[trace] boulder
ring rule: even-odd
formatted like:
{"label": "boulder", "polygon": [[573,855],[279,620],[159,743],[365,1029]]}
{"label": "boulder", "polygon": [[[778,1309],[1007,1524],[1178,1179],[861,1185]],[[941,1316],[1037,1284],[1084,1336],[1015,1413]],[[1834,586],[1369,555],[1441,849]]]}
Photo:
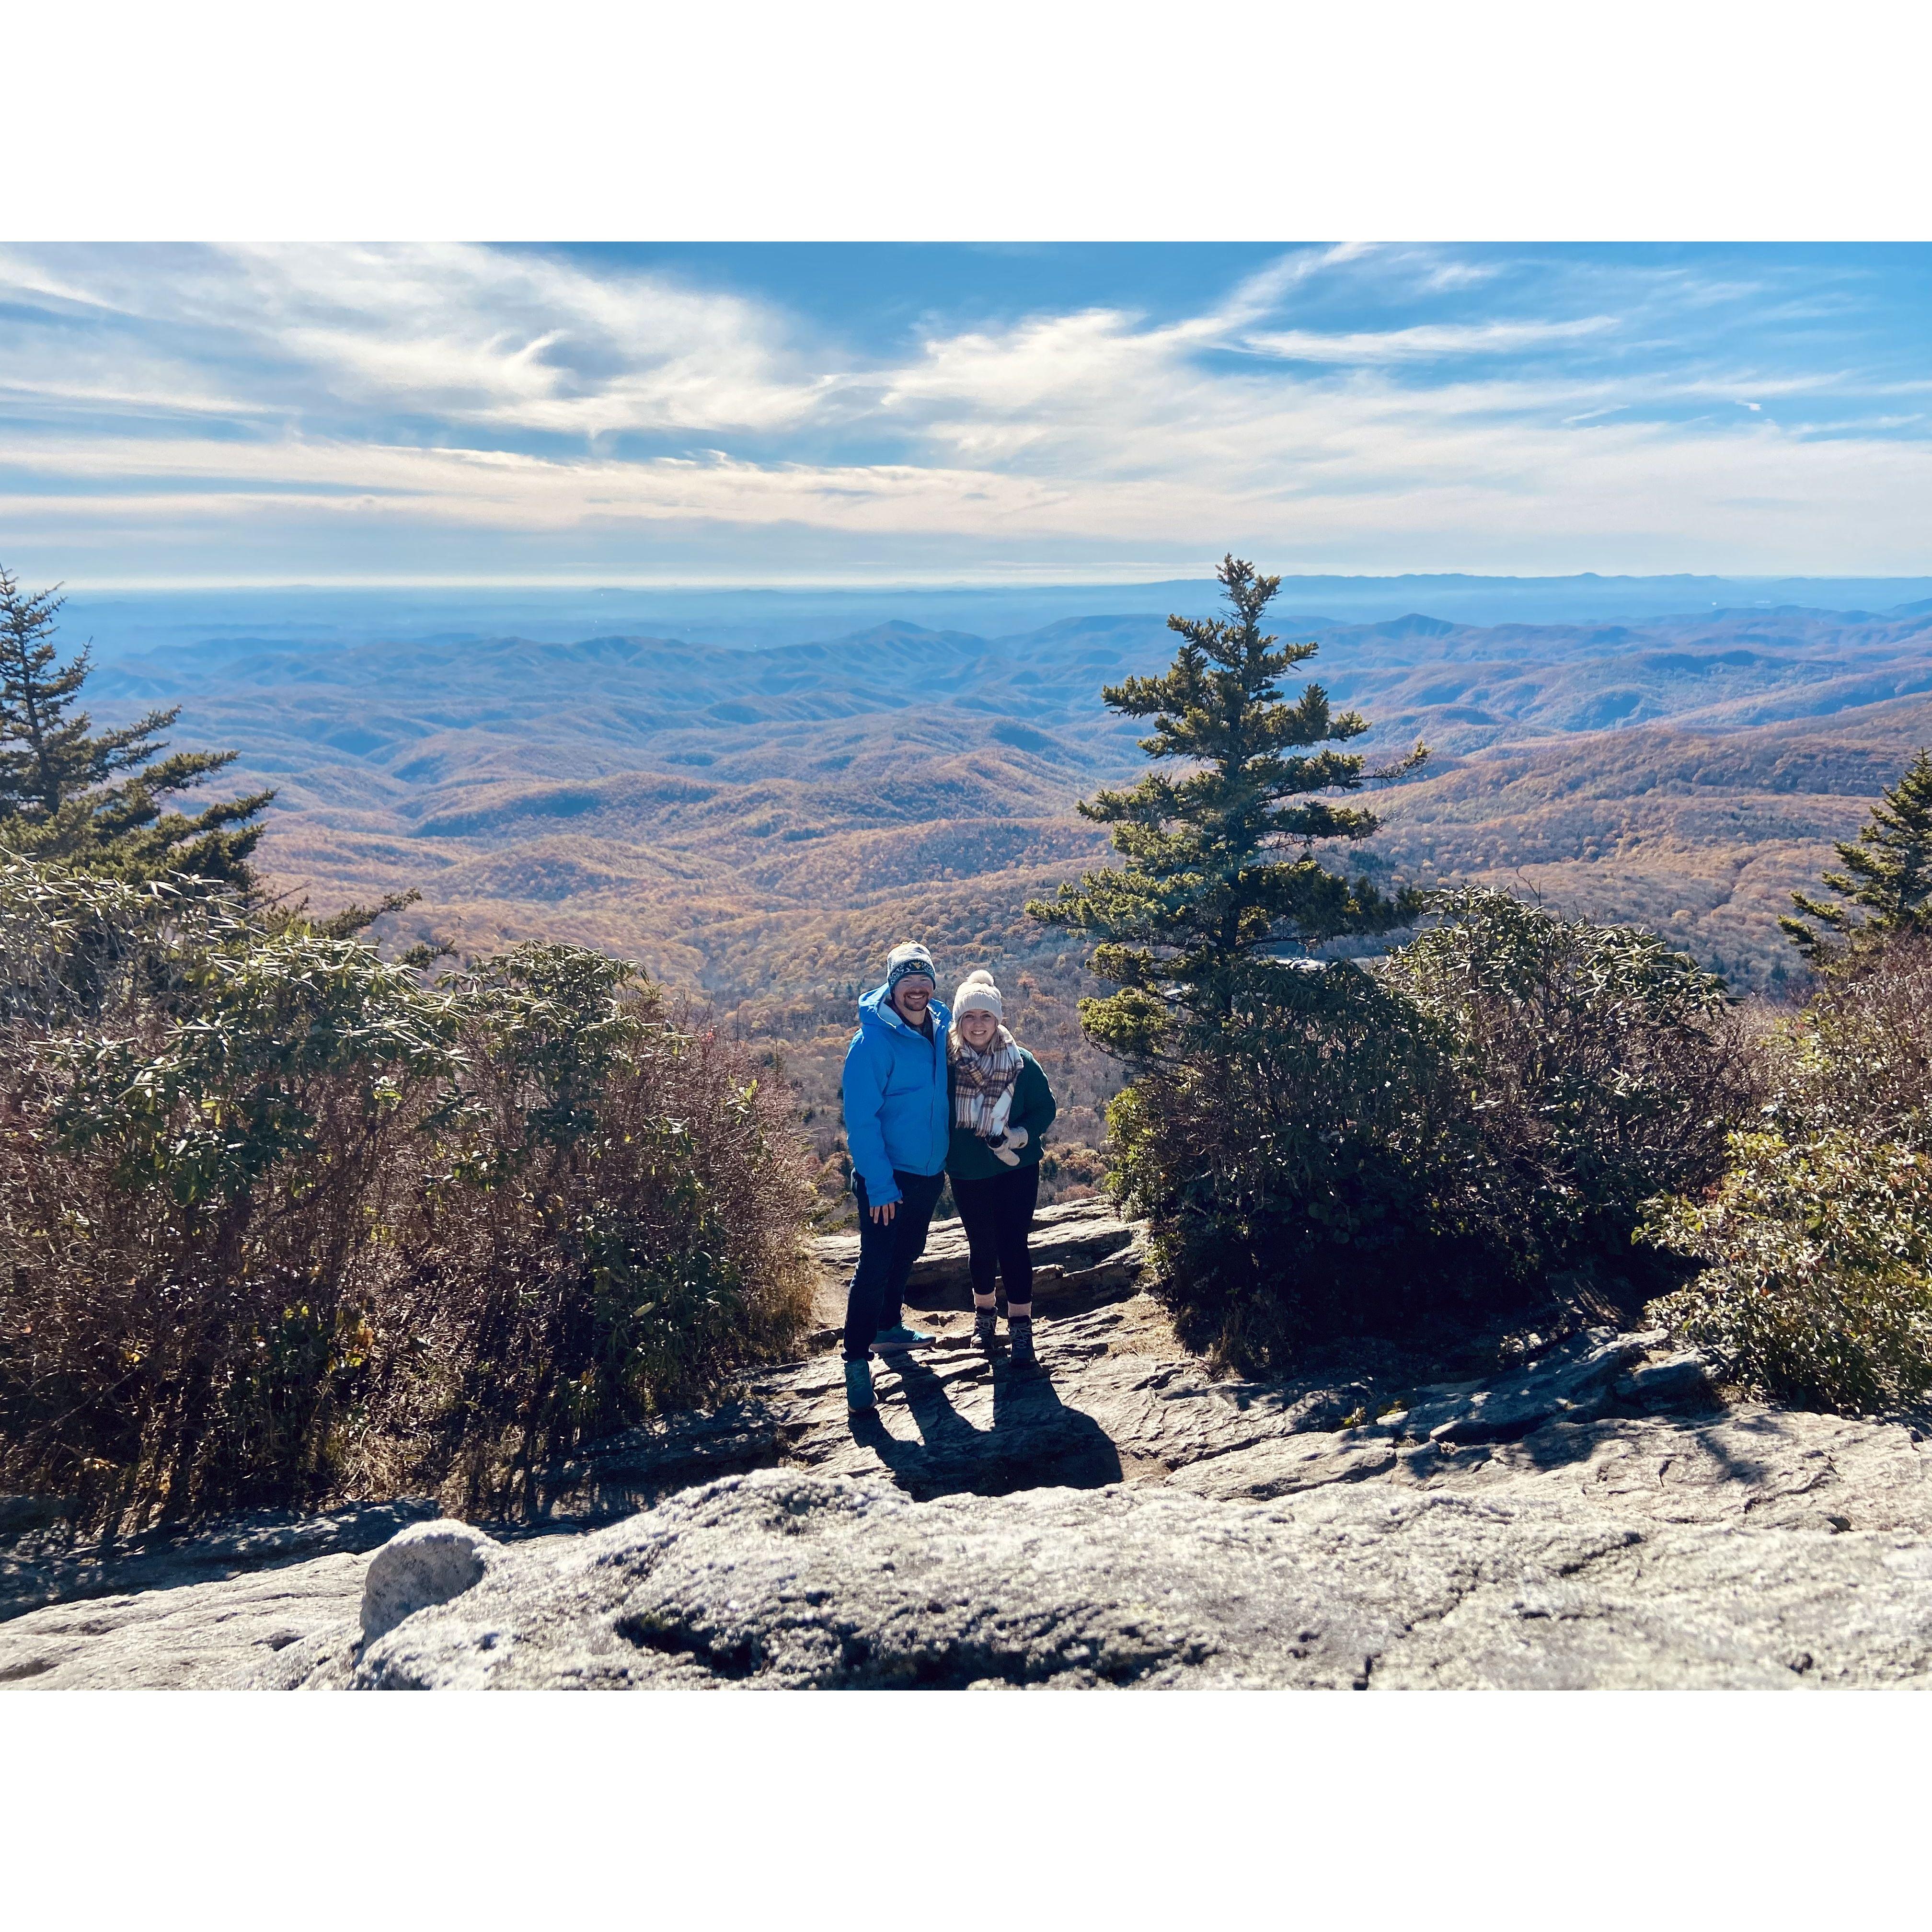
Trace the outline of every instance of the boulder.
{"label": "boulder", "polygon": [[410,1526],[376,1551],[364,1576],[358,1623],[364,1641],[381,1636],[417,1610],[446,1602],[479,1582],[502,1546],[478,1529],[458,1520],[440,1520]]}

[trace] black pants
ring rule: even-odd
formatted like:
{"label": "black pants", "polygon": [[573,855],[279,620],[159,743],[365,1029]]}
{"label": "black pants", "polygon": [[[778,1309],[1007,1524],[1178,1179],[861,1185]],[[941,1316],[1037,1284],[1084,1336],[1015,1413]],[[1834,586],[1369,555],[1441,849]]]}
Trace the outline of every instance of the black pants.
{"label": "black pants", "polygon": [[1025,1163],[986,1179],[952,1178],[952,1190],[968,1239],[973,1288],[981,1299],[993,1294],[996,1276],[1004,1280],[1008,1305],[1030,1306],[1034,1275],[1028,1248],[1028,1234],[1037,1203],[1039,1164]]}
{"label": "black pants", "polygon": [[900,1323],[904,1290],[914,1264],[924,1250],[932,1212],[946,1181],[943,1174],[927,1177],[895,1169],[894,1178],[902,1196],[890,1223],[874,1222],[862,1178],[855,1172],[852,1178],[860,1216],[860,1254],[850,1287],[843,1346],[844,1359],[850,1361],[867,1360],[875,1335]]}

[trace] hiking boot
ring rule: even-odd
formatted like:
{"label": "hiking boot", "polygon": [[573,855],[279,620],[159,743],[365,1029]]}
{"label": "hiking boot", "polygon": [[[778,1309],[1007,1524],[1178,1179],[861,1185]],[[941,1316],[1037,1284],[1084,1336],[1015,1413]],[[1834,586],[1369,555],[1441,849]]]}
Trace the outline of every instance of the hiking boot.
{"label": "hiking boot", "polygon": [[936,1337],[913,1329],[902,1322],[892,1328],[878,1332],[872,1346],[882,1353],[902,1352],[932,1345]]}
{"label": "hiking boot", "polygon": [[990,1309],[975,1310],[975,1343],[982,1352],[991,1353],[995,1348],[997,1330],[997,1310]]}
{"label": "hiking boot", "polygon": [[846,1361],[844,1365],[848,1409],[855,1414],[875,1411],[877,1405],[868,1361]]}
{"label": "hiking boot", "polygon": [[1036,1366],[1036,1358],[1034,1347],[1033,1322],[1030,1317],[1009,1320],[1009,1334],[1011,1364],[1016,1368],[1030,1368]]}

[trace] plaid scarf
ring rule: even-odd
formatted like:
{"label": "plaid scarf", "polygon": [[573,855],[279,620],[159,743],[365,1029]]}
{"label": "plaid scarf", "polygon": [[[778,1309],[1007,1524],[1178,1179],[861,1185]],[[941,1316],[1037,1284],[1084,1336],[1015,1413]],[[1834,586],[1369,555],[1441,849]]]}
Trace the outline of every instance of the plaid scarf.
{"label": "plaid scarf", "polygon": [[949,1033],[948,1050],[955,1076],[955,1124],[990,1142],[1004,1138],[1022,1063],[1020,1052],[1010,1033],[1002,1025],[986,1053],[974,1050],[955,1028]]}

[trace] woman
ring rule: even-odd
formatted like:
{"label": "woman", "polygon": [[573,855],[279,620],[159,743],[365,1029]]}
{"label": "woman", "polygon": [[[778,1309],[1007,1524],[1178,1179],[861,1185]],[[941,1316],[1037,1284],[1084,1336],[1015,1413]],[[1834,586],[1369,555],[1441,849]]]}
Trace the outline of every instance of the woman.
{"label": "woman", "polygon": [[957,991],[947,1039],[952,1122],[946,1168],[969,1242],[977,1342],[990,1350],[996,1333],[995,1279],[1002,1276],[1005,1284],[1012,1362],[1016,1366],[1030,1366],[1036,1362],[1032,1334],[1032,1272],[1027,1238],[1036,1204],[1042,1137],[1057,1113],[1049,1085],[1035,1058],[1018,1045],[1003,1024],[1003,999],[990,974],[982,969],[969,975]]}

